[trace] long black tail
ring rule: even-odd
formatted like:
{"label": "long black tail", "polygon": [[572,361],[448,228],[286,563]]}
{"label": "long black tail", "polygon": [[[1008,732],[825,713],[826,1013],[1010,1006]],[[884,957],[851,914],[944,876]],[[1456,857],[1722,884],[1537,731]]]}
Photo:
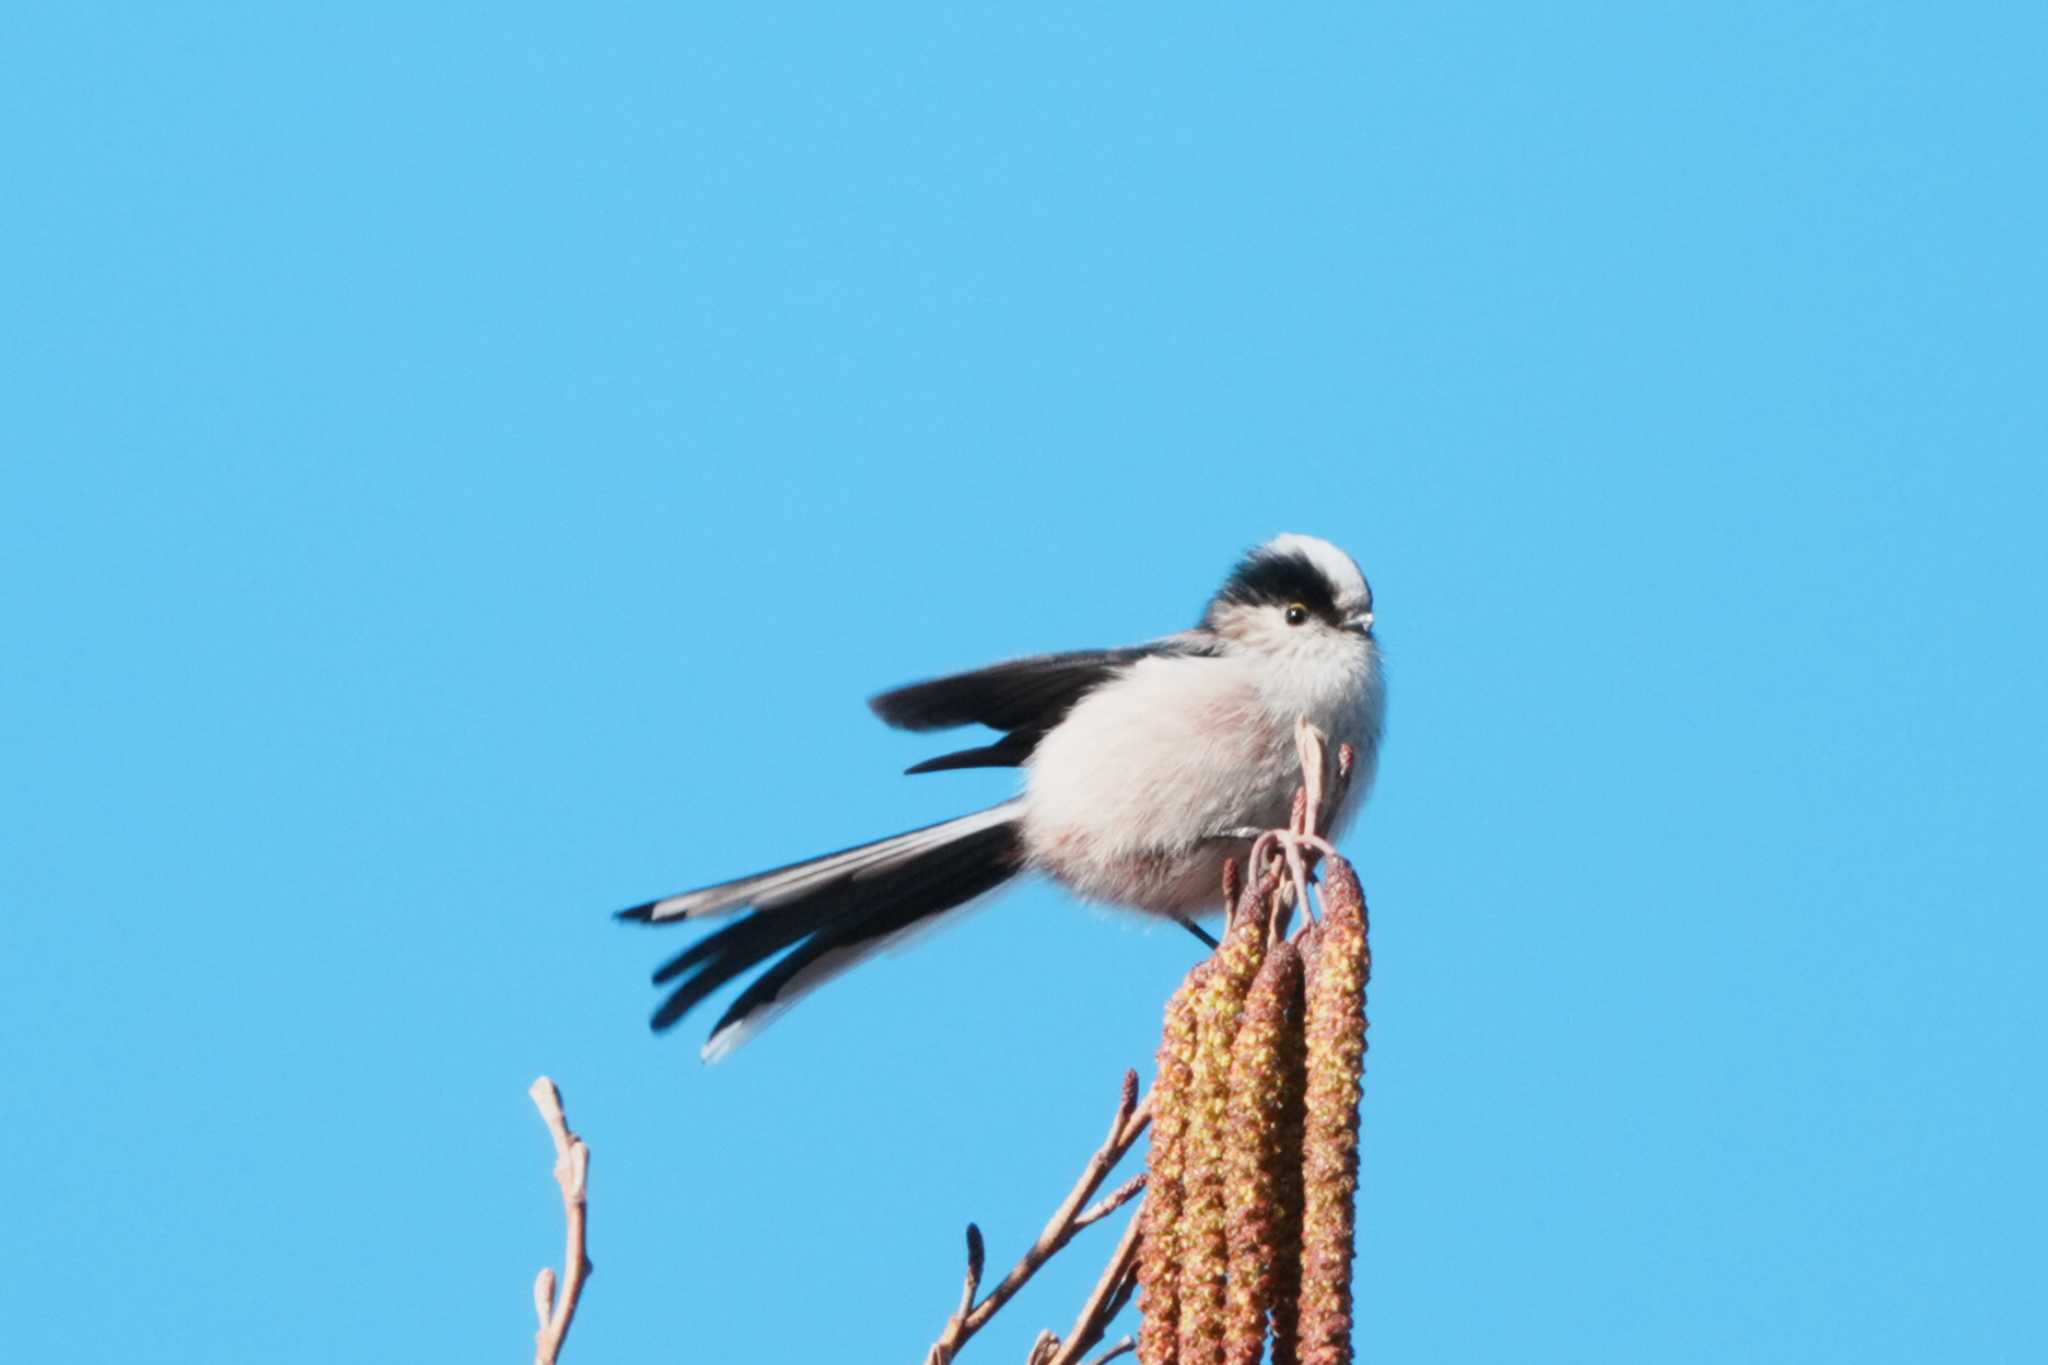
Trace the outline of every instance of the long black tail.
{"label": "long black tail", "polygon": [[654,972],[654,983],[675,985],[650,1022],[656,1031],[666,1030],[721,987],[774,958],[772,965],[745,987],[716,1025],[701,1054],[708,1063],[722,1059],[797,1000],[924,922],[993,890],[1021,870],[1021,839],[1013,802],[989,810],[699,891],[655,901],[620,912],[620,918],[656,924],[697,919],[751,907],[745,916],[696,942]]}

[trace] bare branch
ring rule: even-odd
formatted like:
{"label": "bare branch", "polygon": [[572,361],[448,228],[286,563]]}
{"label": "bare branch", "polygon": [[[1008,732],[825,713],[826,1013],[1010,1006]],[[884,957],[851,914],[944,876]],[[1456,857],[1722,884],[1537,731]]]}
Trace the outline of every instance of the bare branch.
{"label": "bare branch", "polygon": [[1049,1365],[1075,1365],[1083,1353],[1098,1342],[1110,1323],[1129,1300],[1136,1287],[1136,1264],[1143,1220],[1135,1215],[1129,1222],[1109,1263],[1086,1301],[1058,1355],[1053,1358]]}
{"label": "bare branch", "polygon": [[534,1285],[534,1303],[540,1327],[536,1334],[535,1365],[556,1365],[584,1286],[593,1267],[586,1253],[588,1146],[569,1129],[558,1088],[544,1075],[528,1091],[552,1137],[556,1151],[555,1176],[563,1195],[566,1226],[566,1244],[561,1294],[556,1295],[556,1277],[551,1267],[541,1270]]}
{"label": "bare branch", "polygon": [[928,1365],[948,1365],[963,1344],[1015,1295],[1053,1255],[1060,1251],[1081,1228],[1101,1218],[1136,1194],[1143,1177],[1112,1194],[1095,1208],[1087,1207],[1106,1179],[1144,1131],[1151,1118],[1150,1096],[1139,1100],[1136,1071],[1125,1072],[1118,1103],[1103,1142],[1088,1161],[1076,1183],[1054,1213],[1035,1242],[1003,1278],[978,1304],[972,1301],[980,1279],[975,1253],[981,1243],[978,1228],[970,1233],[969,1289],[927,1356]]}

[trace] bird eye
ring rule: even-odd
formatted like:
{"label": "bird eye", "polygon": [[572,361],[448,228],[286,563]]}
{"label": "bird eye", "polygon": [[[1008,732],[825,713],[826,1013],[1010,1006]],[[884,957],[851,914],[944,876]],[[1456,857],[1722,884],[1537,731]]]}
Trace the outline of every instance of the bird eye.
{"label": "bird eye", "polygon": [[1297,626],[1303,624],[1308,618],[1308,609],[1302,604],[1297,602],[1288,606],[1285,613],[1285,619],[1290,626]]}

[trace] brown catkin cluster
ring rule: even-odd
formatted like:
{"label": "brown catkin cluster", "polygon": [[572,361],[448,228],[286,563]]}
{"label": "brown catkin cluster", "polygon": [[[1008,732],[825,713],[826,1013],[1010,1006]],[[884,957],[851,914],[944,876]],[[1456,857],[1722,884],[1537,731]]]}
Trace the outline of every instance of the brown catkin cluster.
{"label": "brown catkin cluster", "polygon": [[1305,983],[1312,968],[1310,957],[1297,949],[1302,975],[1276,1062],[1280,1085],[1274,1198],[1276,1209],[1273,1270],[1270,1285],[1270,1316],[1273,1365],[1297,1365],[1301,1274],[1302,1174],[1301,1156],[1305,1123]]}
{"label": "brown catkin cluster", "polygon": [[1303,1209],[1298,1351],[1302,1365],[1346,1365],[1351,1359],[1351,1269],[1355,1240],[1355,1199],[1358,1186],[1359,1107],[1365,1047],[1364,992],[1369,969],[1364,902],[1355,874],[1347,863],[1333,859],[1324,876],[1325,915],[1319,928],[1317,961],[1306,990],[1306,1103],[1302,1151]]}
{"label": "brown catkin cluster", "polygon": [[1280,892],[1276,873],[1239,896],[1221,946],[1191,974],[1169,1004],[1154,1091],[1154,1126],[1137,1274],[1144,1293],[1137,1359],[1148,1365],[1257,1365],[1270,1332],[1274,1365],[1346,1365],[1350,1360],[1350,1281],[1357,1182],[1358,1112],[1364,1050],[1363,992],[1368,970],[1363,899],[1350,866],[1333,856],[1325,869],[1325,920],[1296,944],[1268,940],[1268,910]]}
{"label": "brown catkin cluster", "polygon": [[1196,1037],[1195,1000],[1211,967],[1207,961],[1196,966],[1168,1002],[1152,1095],[1154,1110],[1137,1274],[1141,1291],[1138,1357],[1142,1365],[1172,1365],[1178,1355],[1179,1289],[1179,1223],[1182,1209],[1186,1135]]}
{"label": "brown catkin cluster", "polygon": [[1282,1140],[1291,1100],[1297,1108],[1300,1096],[1298,1048],[1294,1046],[1303,1007],[1301,958],[1294,946],[1283,940],[1271,946],[1246,998],[1242,1022],[1233,1046],[1226,1132],[1228,1179],[1226,1189],[1229,1253],[1224,1352],[1225,1365],[1256,1365],[1260,1358],[1274,1296],[1275,1272],[1283,1253],[1285,1229],[1292,1227],[1297,1257],[1299,1220],[1284,1217],[1278,1195],[1290,1164]]}
{"label": "brown catkin cluster", "polygon": [[1233,1048],[1248,991],[1265,955],[1267,922],[1263,898],[1254,893],[1234,908],[1223,940],[1210,959],[1210,971],[1196,999],[1197,1043],[1192,1071],[1180,1237],[1179,1360],[1183,1365],[1218,1365],[1222,1362],[1228,1247],[1226,1192],[1230,1152],[1227,1127]]}

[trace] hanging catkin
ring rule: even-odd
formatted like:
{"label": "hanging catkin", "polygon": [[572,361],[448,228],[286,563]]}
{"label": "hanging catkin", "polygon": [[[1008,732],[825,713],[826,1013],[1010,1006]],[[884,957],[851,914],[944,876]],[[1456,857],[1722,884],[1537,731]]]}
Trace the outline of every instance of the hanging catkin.
{"label": "hanging catkin", "polygon": [[1221,1365],[1228,1252],[1225,1188],[1228,1173],[1227,1110],[1231,1067],[1231,1049],[1240,1025],[1246,993],[1264,958],[1267,927],[1266,903],[1278,873],[1250,889],[1233,908],[1223,940],[1212,956],[1210,972],[1196,998],[1197,1043],[1191,1074],[1191,1102],[1188,1113],[1183,1207],[1180,1220],[1179,1365]]}
{"label": "hanging catkin", "polygon": [[1307,950],[1314,946],[1313,926],[1306,930],[1295,953],[1302,963],[1277,1063],[1281,1087],[1277,1142],[1279,1158],[1274,1187],[1277,1215],[1274,1231],[1274,1261],[1269,1319],[1272,1329],[1272,1365],[1298,1365],[1299,1297],[1301,1280],[1302,1148],[1305,1120],[1305,981],[1311,965]]}
{"label": "hanging catkin", "polygon": [[1180,1239],[1186,1136],[1197,1031],[1195,1002],[1212,965],[1206,961],[1193,968],[1168,1003],[1152,1096],[1154,1113],[1148,1161],[1148,1178],[1142,1216],[1137,1277],[1142,1293],[1138,1357],[1142,1365],[1173,1365],[1178,1356]]}
{"label": "hanging catkin", "polygon": [[[1228,1177],[1225,1194],[1229,1251],[1224,1336],[1225,1365],[1258,1365],[1266,1335],[1279,1261],[1298,1256],[1298,1215],[1290,1218],[1281,1205],[1282,1186],[1291,1186],[1298,1198],[1299,1181],[1284,1178],[1299,1159],[1299,1143],[1282,1146],[1291,1101],[1299,1102],[1299,1030],[1303,981],[1300,955],[1284,940],[1272,945],[1247,994],[1242,1021],[1233,1045],[1226,1127]],[[1283,1252],[1283,1229],[1291,1225],[1297,1246]]]}
{"label": "hanging catkin", "polygon": [[1360,1100],[1365,1043],[1364,992],[1370,969],[1363,894],[1349,863],[1332,857],[1326,864],[1323,877],[1325,911],[1306,985],[1306,1095],[1303,1146],[1303,1208],[1298,1356],[1303,1365],[1348,1365],[1352,1358],[1351,1264],[1354,1251]]}
{"label": "hanging catkin", "polygon": [[1285,924],[1278,862],[1251,889],[1227,875],[1235,901],[1222,944],[1188,975],[1168,1006],[1153,1097],[1153,1135],[1136,1278],[1143,1292],[1138,1358],[1142,1365],[1257,1365],[1269,1333],[1272,1365],[1349,1365],[1361,1082],[1364,1056],[1364,991],[1370,972],[1366,909],[1354,870],[1334,854],[1323,861],[1324,916],[1291,942],[1268,938]]}

